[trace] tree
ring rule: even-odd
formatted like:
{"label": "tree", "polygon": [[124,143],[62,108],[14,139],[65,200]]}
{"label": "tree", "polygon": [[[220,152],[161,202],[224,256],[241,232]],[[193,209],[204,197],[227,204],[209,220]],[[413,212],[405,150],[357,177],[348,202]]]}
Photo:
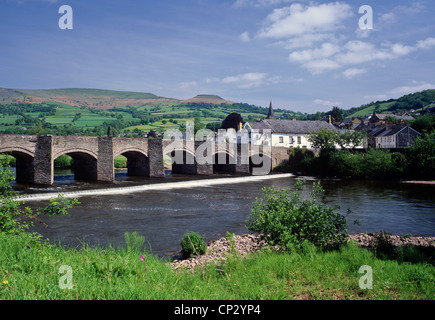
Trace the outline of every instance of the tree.
{"label": "tree", "polygon": [[343,119],[341,111],[337,106],[335,106],[332,108],[331,115],[334,119],[336,121],[341,122]]}
{"label": "tree", "polygon": [[407,148],[406,152],[409,163],[408,170],[412,176],[418,178],[431,180],[435,179],[435,130],[416,139],[412,147]]}
{"label": "tree", "polygon": [[335,136],[335,141],[342,149],[346,149],[350,148],[354,149],[362,144],[364,138],[365,138],[366,134],[360,131],[351,131],[347,130],[343,132],[337,132]]}
{"label": "tree", "polygon": [[327,128],[322,127],[317,131],[309,132],[308,140],[310,141],[313,146],[318,147],[322,149],[335,149],[336,133],[335,131],[327,129]]}
{"label": "tree", "polygon": [[107,132],[107,136],[110,137],[114,137],[118,136],[118,132],[117,129],[111,126],[108,126]]}
{"label": "tree", "polygon": [[[7,160],[3,159],[0,162],[0,166],[5,168],[0,171],[0,233],[4,233],[14,235],[23,233],[31,226],[34,221],[45,224],[44,222],[37,217],[42,213],[50,215],[64,215],[68,214],[68,211],[74,204],[79,203],[77,199],[66,199],[61,195],[50,200],[50,204],[44,208],[33,212],[29,207],[21,208],[24,202],[15,200],[17,196],[16,192],[12,189],[11,183],[14,179],[14,175],[10,169]],[[36,234],[32,234],[37,240],[40,236]]]}

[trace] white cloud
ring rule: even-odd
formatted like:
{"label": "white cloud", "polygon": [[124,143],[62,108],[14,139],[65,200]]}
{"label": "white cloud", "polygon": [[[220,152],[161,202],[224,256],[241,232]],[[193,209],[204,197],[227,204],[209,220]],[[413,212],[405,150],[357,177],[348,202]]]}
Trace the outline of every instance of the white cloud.
{"label": "white cloud", "polygon": [[390,91],[390,93],[395,94],[399,96],[402,96],[407,94],[416,92],[428,89],[435,89],[435,84],[427,83],[426,82],[413,80],[410,85],[398,87]]}
{"label": "white cloud", "polygon": [[303,66],[307,68],[310,72],[314,74],[319,74],[328,71],[334,70],[340,68],[340,65],[336,62],[330,59],[319,59],[321,60],[316,60],[310,61],[304,64]]}
{"label": "white cloud", "polygon": [[250,42],[250,37],[248,32],[243,32],[239,37],[239,39],[243,42]]}
{"label": "white cloud", "polygon": [[276,43],[277,44],[282,46],[286,49],[293,50],[291,49],[300,48],[312,47],[315,43],[328,40],[332,40],[334,39],[333,35],[332,35],[328,33],[306,33],[308,34],[303,34],[299,36],[290,38],[286,40],[282,40]]}
{"label": "white cloud", "polygon": [[312,49],[292,52],[289,56],[289,59],[292,61],[301,62],[305,62],[317,59],[326,58],[327,58],[339,52],[340,50],[340,46],[329,43],[323,43],[321,47],[319,48]]}
{"label": "white cloud", "polygon": [[246,74],[241,74],[239,75],[226,77],[220,80],[222,82],[220,83],[229,84],[234,84],[238,86],[240,88],[246,88],[257,87],[263,84],[268,74],[264,73],[244,73]]}
{"label": "white cloud", "polygon": [[349,79],[351,79],[356,76],[362,74],[366,72],[366,70],[365,69],[353,68],[349,68],[342,72],[343,76]]}
{"label": "white cloud", "polygon": [[396,19],[396,14],[395,14],[392,12],[387,12],[389,13],[381,14],[379,17],[378,22],[385,23],[390,23],[395,21]]}
{"label": "white cloud", "polygon": [[432,49],[430,48],[435,47],[435,38],[430,37],[423,40],[418,41],[416,47],[420,49]]}
{"label": "white cloud", "polygon": [[327,100],[320,99],[316,99],[312,101],[318,105],[329,107],[337,106],[341,105],[341,102],[335,102]]}
{"label": "white cloud", "polygon": [[[365,41],[357,40],[353,40],[349,41],[341,47],[335,44],[329,43],[323,43],[320,47],[312,49],[293,51],[289,56],[289,60],[293,62],[299,63],[304,67],[308,69],[314,74],[322,73],[326,71],[377,61],[384,61],[396,59],[400,57],[405,56],[419,49],[429,49],[435,46],[435,38],[427,38],[427,39],[419,41],[414,46],[410,46],[399,43],[384,43],[379,46]],[[349,68],[342,73],[348,78],[356,75],[356,72],[363,69]]]}
{"label": "white cloud", "polygon": [[342,26],[344,20],[354,15],[351,6],[345,3],[335,2],[334,3],[306,6],[299,4],[293,4],[289,6],[274,10],[266,19],[266,24],[259,32],[259,37],[279,39],[300,36],[309,33],[323,33],[332,31]]}
{"label": "white cloud", "polygon": [[281,4],[282,3],[286,3],[291,2],[296,0],[236,0],[234,4],[234,6],[239,7],[253,6],[254,7],[263,7]]}
{"label": "white cloud", "polygon": [[242,74],[220,78],[215,77],[211,78],[206,78],[205,81],[207,83],[212,83],[231,84],[236,85],[238,88],[247,89],[264,85],[278,84],[284,81],[278,76],[270,76],[266,73],[246,73]]}
{"label": "white cloud", "polygon": [[195,81],[190,81],[186,82],[183,82],[179,83],[179,88],[183,90],[187,90],[193,88],[197,86],[197,82]]}

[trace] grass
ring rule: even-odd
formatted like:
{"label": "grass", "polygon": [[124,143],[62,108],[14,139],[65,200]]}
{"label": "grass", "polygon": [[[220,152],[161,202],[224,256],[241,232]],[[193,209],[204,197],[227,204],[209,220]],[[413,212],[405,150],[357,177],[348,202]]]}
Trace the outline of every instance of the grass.
{"label": "grass", "polygon": [[[349,118],[354,117],[362,117],[366,116],[366,115],[374,112],[377,105],[373,104],[369,106],[368,107],[358,111],[348,116]],[[378,112],[380,113],[388,111],[389,109],[395,102],[385,102],[379,104]]]}
{"label": "grass", "polygon": [[[103,300],[122,299],[131,300],[148,299],[171,300],[216,300],[252,299],[256,300],[319,299],[349,299],[353,300],[368,299],[434,299],[435,289],[434,281],[435,271],[434,266],[426,262],[412,263],[377,259],[372,252],[360,248],[352,243],[345,246],[339,251],[321,253],[310,247],[303,253],[279,253],[266,250],[243,258],[232,256],[225,262],[191,271],[183,270],[173,270],[167,260],[163,261],[144,249],[143,244],[146,239],[134,234],[126,234],[126,247],[91,248],[84,246],[79,249],[66,249],[59,245],[45,245],[32,243],[29,236],[7,236],[0,233],[0,299],[28,300],[32,299],[65,300],[85,299],[90,300]],[[362,265],[370,265],[373,271],[373,289],[360,289],[359,280],[362,275],[357,272]],[[59,273],[59,268],[65,264],[72,268],[72,289],[62,289],[58,286],[64,275]]]}

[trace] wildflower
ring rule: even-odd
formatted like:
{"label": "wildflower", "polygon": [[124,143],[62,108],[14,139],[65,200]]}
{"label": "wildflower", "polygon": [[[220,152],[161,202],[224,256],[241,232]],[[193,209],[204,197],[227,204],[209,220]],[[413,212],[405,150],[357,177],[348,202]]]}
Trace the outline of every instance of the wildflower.
{"label": "wildflower", "polygon": [[4,279],[3,284],[8,284],[8,282],[9,281],[5,280]]}
{"label": "wildflower", "polygon": [[146,259],[147,258],[144,258],[141,254],[140,258],[143,263]]}

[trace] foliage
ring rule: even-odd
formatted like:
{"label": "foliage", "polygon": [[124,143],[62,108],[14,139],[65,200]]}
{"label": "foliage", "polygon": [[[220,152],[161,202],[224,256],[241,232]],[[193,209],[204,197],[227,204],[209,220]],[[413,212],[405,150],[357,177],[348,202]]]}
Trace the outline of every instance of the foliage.
{"label": "foliage", "polygon": [[304,148],[297,147],[292,149],[290,154],[289,157],[289,161],[288,165],[290,173],[291,172],[308,172],[311,166],[311,160],[312,162],[314,158],[314,154],[311,150]]}
{"label": "foliage", "polygon": [[[15,199],[16,194],[10,183],[14,180],[14,176],[11,170],[7,167],[6,167],[0,171],[0,233],[13,234],[20,234],[30,227],[34,221],[35,221],[45,224],[38,217],[41,213],[49,215],[64,215],[68,214],[68,211],[73,205],[78,203],[77,199],[67,199],[60,195],[56,198],[51,199],[49,204],[44,208],[34,212],[28,207],[22,208],[23,203]],[[5,164],[1,164],[0,166],[5,166]]]}
{"label": "foliage", "polygon": [[362,132],[354,130],[353,131],[347,130],[341,132],[337,131],[330,130],[326,128],[322,127],[320,130],[309,133],[308,139],[314,146],[319,148],[323,150],[333,150],[338,146],[344,149],[354,149],[362,144],[364,137],[365,139],[366,134]]}
{"label": "foliage", "polygon": [[424,106],[428,106],[432,104],[435,99],[435,89],[430,89],[414,93],[403,96],[397,99],[390,99],[385,101],[381,101],[371,102],[368,104],[361,105],[360,107],[355,107],[347,110],[343,110],[343,117],[349,117],[364,116],[368,114],[374,112],[377,105],[379,110],[375,111],[390,112],[408,111],[411,109],[418,109]]}
{"label": "foliage", "polygon": [[406,150],[406,156],[409,162],[409,169],[411,176],[422,179],[426,179],[431,180],[435,179],[435,130],[418,138],[414,141],[414,145],[410,147]]}
{"label": "foliage", "polygon": [[[18,236],[10,236],[0,233],[0,297],[4,300],[194,300],[286,300],[290,299],[331,300],[375,300],[434,299],[434,288],[435,270],[433,266],[421,261],[399,264],[397,260],[379,259],[370,251],[361,248],[353,242],[344,246],[338,251],[321,252],[316,250],[303,254],[284,254],[269,250],[263,250],[243,258],[229,256],[226,262],[199,267],[191,272],[186,272],[181,269],[173,270],[170,264],[147,251],[140,251],[135,244],[132,250],[124,247],[85,247],[77,249],[56,245],[31,244],[29,237],[25,234]],[[361,274],[357,272],[362,265],[372,266],[374,276],[373,289],[367,290],[361,289],[358,285]],[[58,286],[61,275],[58,270],[63,264],[72,268],[72,289],[62,289]]]}
{"label": "foliage", "polygon": [[190,232],[185,234],[182,238],[180,242],[182,248],[181,252],[184,258],[190,258],[194,256],[203,255],[206,251],[207,245],[204,239],[204,236],[199,235],[197,232]]}
{"label": "foliage", "polygon": [[73,164],[73,158],[65,154],[60,156],[54,160],[54,168],[58,168],[62,169],[71,168]]}
{"label": "foliage", "polygon": [[336,132],[323,127],[321,127],[318,131],[312,132],[309,133],[308,139],[311,144],[315,147],[317,147],[323,149],[334,149],[335,147],[336,136]]}
{"label": "foliage", "polygon": [[299,180],[296,186],[297,190],[293,192],[289,189],[276,190],[272,188],[263,188],[262,192],[263,198],[255,201],[249,218],[247,222],[247,227],[249,231],[259,233],[272,245],[277,245],[286,250],[292,250],[293,247],[299,250],[304,249],[304,243],[308,242],[322,249],[336,249],[341,245],[345,243],[347,235],[347,223],[345,217],[339,214],[334,213],[334,209],[317,202],[317,197],[324,192],[319,183],[313,183],[313,190],[310,194],[310,198],[305,199],[301,198],[300,189],[303,183]]}
{"label": "foliage", "polygon": [[406,170],[407,162],[403,154],[397,152],[391,153],[389,150],[375,149],[370,148],[361,152],[352,152],[348,150],[341,150],[328,153],[328,156],[324,159],[327,168],[325,171],[327,175],[339,177],[350,177],[358,179],[367,179],[371,180],[375,179],[394,179],[403,177]]}
{"label": "foliage", "polygon": [[413,121],[412,122],[410,126],[417,131],[423,134],[429,133],[433,131],[435,131],[435,114],[426,114],[418,117]]}
{"label": "foliage", "polygon": [[335,121],[341,122],[343,119],[342,113],[340,109],[336,106],[335,106],[332,108],[331,115]]}
{"label": "foliage", "polygon": [[342,132],[337,132],[335,136],[335,143],[341,147],[343,149],[347,149],[351,148],[354,149],[358,146],[361,146],[366,135],[364,132],[353,130],[354,131],[346,130]]}

